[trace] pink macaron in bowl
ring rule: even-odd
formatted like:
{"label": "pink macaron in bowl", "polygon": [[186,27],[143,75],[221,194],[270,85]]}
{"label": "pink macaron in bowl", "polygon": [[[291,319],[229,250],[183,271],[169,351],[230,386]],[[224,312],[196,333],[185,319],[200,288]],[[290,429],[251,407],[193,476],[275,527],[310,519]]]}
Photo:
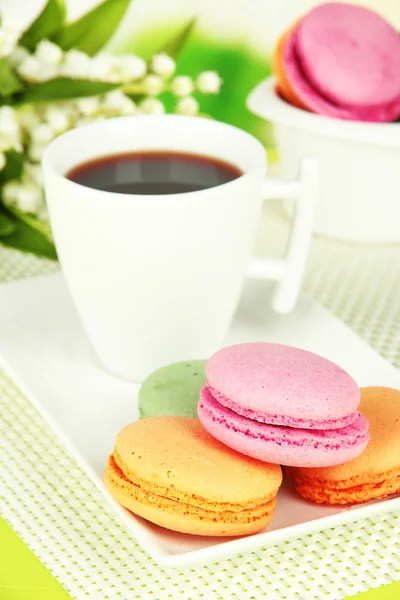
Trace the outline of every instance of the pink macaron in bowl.
{"label": "pink macaron in bowl", "polygon": [[396,121],[400,115],[400,35],[377,14],[362,7],[343,3],[325,3],[311,10],[288,33],[284,39],[281,63],[285,81],[305,110],[290,103],[278,91],[276,77],[269,77],[258,85],[248,96],[247,105],[251,112],[272,123],[279,156],[280,170],[284,177],[295,177],[300,159],[306,157],[316,158],[319,168],[319,194],[315,226],[316,232],[327,236],[355,241],[400,242],[400,171],[398,167],[400,159],[400,123]]}

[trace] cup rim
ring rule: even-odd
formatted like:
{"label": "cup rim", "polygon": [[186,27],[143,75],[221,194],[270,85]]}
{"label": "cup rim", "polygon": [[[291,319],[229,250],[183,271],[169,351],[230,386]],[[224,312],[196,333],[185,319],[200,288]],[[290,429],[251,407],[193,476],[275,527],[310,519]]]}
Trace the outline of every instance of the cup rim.
{"label": "cup rim", "polygon": [[[119,126],[130,125],[133,120],[150,120],[154,123],[162,122],[166,120],[179,122],[186,127],[195,122],[198,127],[200,117],[169,114],[170,115],[132,115],[112,118],[95,122],[81,127],[72,129],[60,135],[48,145],[42,158],[42,165],[44,172],[48,171],[73,190],[77,185],[80,190],[84,189],[86,194],[107,198],[111,196],[121,200],[132,197],[149,201],[164,199],[196,198],[206,191],[210,192],[231,186],[241,180],[262,168],[265,174],[267,167],[267,157],[266,150],[259,140],[241,128],[215,120],[207,119],[207,126],[222,130],[233,131],[247,139],[263,157],[263,165],[256,163],[253,169],[244,170],[240,176],[230,181],[205,189],[166,195],[160,194],[156,195],[130,194],[100,190],[88,187],[67,178],[65,172],[61,173],[55,164],[53,157],[54,151],[58,151],[61,144],[68,138],[78,138],[88,133],[92,129],[99,129],[105,126],[112,127],[117,121]],[[92,158],[101,158],[112,153],[100,152]],[[218,158],[218,154],[208,153],[202,153],[203,156]],[[83,163],[78,161],[75,166]]]}
{"label": "cup rim", "polygon": [[320,135],[356,142],[365,142],[376,145],[400,147],[400,123],[395,122],[385,123],[367,122],[344,120],[332,117],[320,115],[295,107],[280,97],[276,90],[276,79],[273,75],[258,83],[246,99],[246,106],[254,114],[264,119],[274,123],[308,131]]}

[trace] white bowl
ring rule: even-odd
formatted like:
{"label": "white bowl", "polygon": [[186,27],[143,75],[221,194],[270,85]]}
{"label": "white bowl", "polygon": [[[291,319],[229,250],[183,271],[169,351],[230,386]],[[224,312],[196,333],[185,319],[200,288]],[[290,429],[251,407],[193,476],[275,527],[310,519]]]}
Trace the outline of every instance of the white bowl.
{"label": "white bowl", "polygon": [[273,123],[283,177],[295,177],[300,159],[304,157],[316,157],[319,165],[320,190],[315,227],[317,233],[342,239],[362,241],[400,242],[400,123],[367,123],[341,120],[310,113],[294,107],[279,97],[275,90],[275,79],[271,77],[261,83],[252,91],[247,100],[247,106],[251,112]]}

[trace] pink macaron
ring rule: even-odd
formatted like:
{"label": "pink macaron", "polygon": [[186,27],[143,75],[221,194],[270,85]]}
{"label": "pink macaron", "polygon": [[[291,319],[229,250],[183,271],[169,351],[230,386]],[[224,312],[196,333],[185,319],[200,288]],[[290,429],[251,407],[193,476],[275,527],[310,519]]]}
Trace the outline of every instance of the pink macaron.
{"label": "pink macaron", "polygon": [[357,411],[360,400],[360,390],[352,378],[337,365],[315,354],[295,348],[277,344],[261,343],[247,343],[228,347],[219,351],[208,360],[206,367],[207,384],[201,391],[198,407],[198,415],[205,428],[215,437],[227,445],[243,453],[261,460],[293,466],[331,466],[352,460],[364,450],[368,441],[368,422]]}
{"label": "pink macaron", "polygon": [[286,77],[295,94],[309,110],[323,115],[352,120],[386,122],[395,120],[400,115],[400,36],[394,28],[377,14],[366,8],[349,4],[337,3],[327,3],[313,9],[303,18],[288,38],[284,48],[283,59]]}

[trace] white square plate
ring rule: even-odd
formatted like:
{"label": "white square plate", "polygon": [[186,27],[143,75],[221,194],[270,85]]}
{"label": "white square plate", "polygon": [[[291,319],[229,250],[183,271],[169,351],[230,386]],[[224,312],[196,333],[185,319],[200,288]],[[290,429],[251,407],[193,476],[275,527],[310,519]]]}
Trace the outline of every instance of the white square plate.
{"label": "white square plate", "polygon": [[[400,497],[351,508],[318,506],[299,498],[287,483],[280,490],[274,519],[268,529],[258,534],[240,538],[207,538],[170,532],[135,516],[115,503],[103,487],[102,478],[107,458],[113,447],[115,436],[122,427],[138,418],[137,395],[138,385],[117,379],[103,371],[95,362],[62,276],[59,274],[2,285],[0,289],[0,354],[4,363],[22,389],[32,400],[60,435],[137,539],[155,560],[164,565],[181,567],[206,562],[264,546],[380,512],[400,510]],[[400,388],[400,372],[390,365],[342,323],[319,305],[302,296],[292,315],[279,316],[268,309],[269,286],[261,281],[246,284],[241,304],[225,344],[247,341],[273,341],[293,345],[316,352],[336,362],[349,371],[360,385],[383,385]]]}

